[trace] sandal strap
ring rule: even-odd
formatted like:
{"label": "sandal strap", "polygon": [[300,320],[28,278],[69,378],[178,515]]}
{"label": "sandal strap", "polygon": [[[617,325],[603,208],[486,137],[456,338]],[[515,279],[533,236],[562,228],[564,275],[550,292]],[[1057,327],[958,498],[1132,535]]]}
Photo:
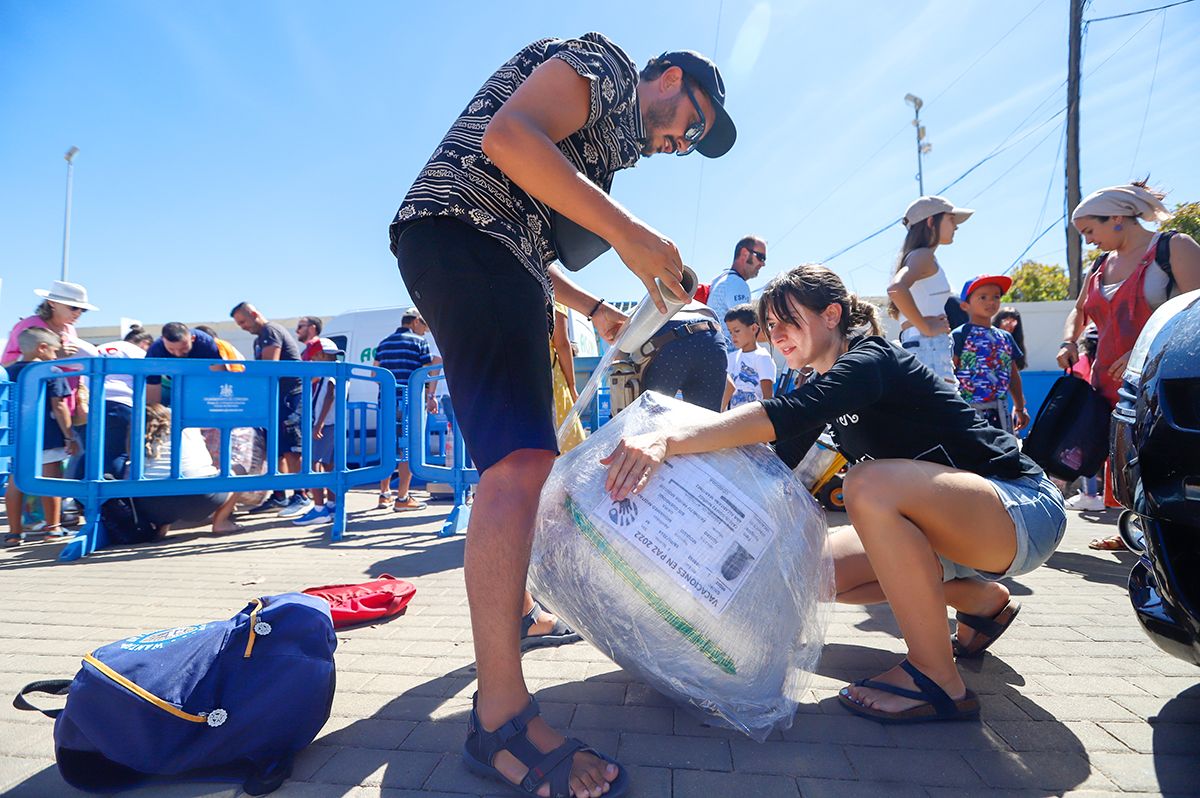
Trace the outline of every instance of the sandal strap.
{"label": "sandal strap", "polygon": [[536,623],[542,612],[542,608],[538,602],[534,601],[532,607],[529,612],[524,614],[521,619],[521,638],[523,639],[529,636],[529,629]]}
{"label": "sandal strap", "polygon": [[938,715],[954,715],[958,712],[956,703],[937,683],[905,659],[900,663],[900,667],[912,678],[922,694],[922,698],[931,704]]}
{"label": "sandal strap", "polygon": [[998,637],[1007,627],[995,620],[1010,607],[1007,603],[995,616],[989,617],[982,616],[961,612],[957,612],[955,617],[958,622],[964,624],[976,631],[993,638]]}
{"label": "sandal strap", "polygon": [[[468,723],[468,735],[477,739],[478,754],[481,760],[490,764],[496,754],[501,750],[509,750],[520,760],[520,754],[513,750],[512,743],[516,741],[527,741],[524,735],[530,721],[540,714],[540,708],[536,700],[531,695],[529,703],[522,711],[493,731],[486,731],[479,720],[476,706],[478,693],[473,698],[473,706]],[[534,748],[536,755],[527,757],[532,761],[541,756],[541,752]],[[522,761],[528,766],[528,762]]]}
{"label": "sandal strap", "polygon": [[532,794],[544,783],[549,783],[551,798],[570,798],[570,776],[574,753],[581,751],[588,750],[584,743],[574,738],[568,738],[563,744],[547,754],[537,753],[541,759],[535,765],[522,761],[529,769],[521,784],[521,788]]}

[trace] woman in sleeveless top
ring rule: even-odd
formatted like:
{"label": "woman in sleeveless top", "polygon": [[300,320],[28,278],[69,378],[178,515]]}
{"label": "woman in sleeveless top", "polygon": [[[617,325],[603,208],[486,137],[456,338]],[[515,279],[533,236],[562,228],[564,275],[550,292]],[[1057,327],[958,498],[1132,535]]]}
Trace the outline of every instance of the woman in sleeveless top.
{"label": "woman in sleeveless top", "polygon": [[952,244],[957,227],[973,214],[973,210],[957,208],[945,198],[925,195],[909,205],[902,220],[908,231],[896,265],[896,270],[888,289],[890,315],[902,322],[900,337],[901,345],[944,380],[956,385],[952,356],[952,341],[945,311],[946,302],[952,297],[949,282],[933,254],[938,246]]}
{"label": "woman in sleeveless top", "polygon": [[[1141,182],[1101,189],[1085,198],[1072,213],[1072,222],[1087,242],[1105,252],[1086,278],[1072,311],[1068,315],[1057,360],[1062,369],[1071,369],[1079,359],[1077,340],[1089,320],[1097,327],[1098,335],[1095,358],[1091,362],[1090,384],[1113,406],[1118,402],[1117,392],[1132,347],[1153,311],[1173,294],[1200,288],[1200,246],[1186,234],[1175,234],[1169,242],[1170,275],[1156,260],[1160,234],[1143,228],[1138,219],[1156,223],[1170,219],[1170,214],[1162,202],[1163,195]],[[1089,545],[1102,551],[1125,548],[1118,535],[1094,539]]]}
{"label": "woman in sleeveless top", "polygon": [[1098,329],[1097,355],[1091,371],[1091,383],[1113,407],[1117,401],[1117,389],[1136,338],[1155,309],[1173,295],[1200,288],[1200,246],[1187,234],[1174,234],[1169,245],[1170,276],[1155,259],[1159,235],[1141,226],[1139,219],[1157,223],[1170,219],[1170,213],[1161,202],[1163,195],[1146,187],[1144,182],[1101,189],[1085,198],[1074,211],[1071,220],[1086,241],[1104,252],[1089,275],[1068,317],[1058,357],[1059,365],[1068,370],[1078,359],[1077,340],[1089,319]]}

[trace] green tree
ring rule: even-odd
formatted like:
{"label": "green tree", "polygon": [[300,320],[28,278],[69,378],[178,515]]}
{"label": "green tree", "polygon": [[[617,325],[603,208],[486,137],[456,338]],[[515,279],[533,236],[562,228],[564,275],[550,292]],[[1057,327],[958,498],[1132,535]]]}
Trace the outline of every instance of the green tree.
{"label": "green tree", "polygon": [[1061,266],[1041,263],[1026,259],[1013,272],[1013,283],[1009,291],[1002,299],[1006,302],[1023,302],[1063,300],[1068,298],[1069,279],[1067,273]]}
{"label": "green tree", "polygon": [[1200,240],[1200,202],[1179,203],[1174,210],[1172,218],[1161,225],[1160,230],[1175,230],[1186,234],[1197,240]]}

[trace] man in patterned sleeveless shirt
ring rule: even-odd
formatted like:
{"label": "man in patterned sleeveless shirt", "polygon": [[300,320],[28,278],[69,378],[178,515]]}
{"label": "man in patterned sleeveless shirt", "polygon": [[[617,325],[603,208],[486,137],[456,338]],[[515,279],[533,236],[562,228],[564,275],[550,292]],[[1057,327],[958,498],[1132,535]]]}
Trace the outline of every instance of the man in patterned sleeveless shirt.
{"label": "man in patterned sleeveless shirt", "polygon": [[470,454],[481,474],[466,541],[465,570],[479,680],[463,760],[472,769],[530,795],[619,796],[629,791],[628,776],[614,761],[551,729],[539,715],[523,680],[519,650],[537,637],[553,638],[568,630],[534,603],[524,589],[539,493],[556,455],[549,340],[553,298],[587,315],[606,339],[612,342],[627,317],[566,278],[555,261],[576,269],[610,245],[665,310],[655,279],[681,298],[682,261],[675,244],[608,197],[614,173],[657,153],[723,155],[733,145],[737,130],[724,108],[724,83],[714,63],[696,52],[675,50],[651,60],[643,70],[603,34],[589,33],[573,40],[545,39],[528,45],[497,70],[467,104],[412,185],[390,228],[392,250],[409,293],[440,345],[451,399]]}

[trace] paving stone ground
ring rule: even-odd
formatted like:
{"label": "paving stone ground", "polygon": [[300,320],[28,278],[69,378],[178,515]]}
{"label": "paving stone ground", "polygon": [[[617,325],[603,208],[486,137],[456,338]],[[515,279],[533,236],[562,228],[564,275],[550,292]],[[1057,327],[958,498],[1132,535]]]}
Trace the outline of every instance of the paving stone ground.
{"label": "paving stone ground", "polygon": [[[1167,656],[1145,638],[1133,616],[1124,587],[1131,556],[1088,551],[1087,540],[1114,527],[1115,513],[1071,515],[1065,543],[1044,568],[1008,583],[1025,605],[1016,624],[984,659],[962,665],[966,682],[984,701],[981,722],[890,727],[848,715],[836,702],[836,690],[847,681],[875,674],[897,661],[903,648],[892,614],[884,607],[836,608],[816,677],[791,727],[762,744],[702,724],[629,676],[586,643],[527,653],[525,671],[549,721],[620,759],[632,773],[638,796],[773,798],[876,796],[1200,794],[1200,670]],[[194,531],[175,532],[158,545],[108,549],[73,564],[56,564],[57,544],[28,544],[0,554],[0,694],[13,696],[29,680],[74,675],[83,652],[136,632],[230,616],[253,597],[388,573],[411,580],[419,590],[406,615],[386,624],[338,634],[338,691],[330,721],[314,744],[299,757],[293,778],[275,795],[300,798],[500,796],[502,787],[467,774],[458,759],[474,684],[472,651],[462,572],[463,538],[437,539],[445,503],[405,516],[373,510],[374,494],[355,492],[350,535],[339,545],[275,519],[246,520],[248,531],[220,538]],[[83,795],[63,783],[53,764],[52,723],[39,715],[17,711],[0,701],[0,791],[15,798]],[[187,783],[124,793],[139,796],[239,796],[239,788]]]}

